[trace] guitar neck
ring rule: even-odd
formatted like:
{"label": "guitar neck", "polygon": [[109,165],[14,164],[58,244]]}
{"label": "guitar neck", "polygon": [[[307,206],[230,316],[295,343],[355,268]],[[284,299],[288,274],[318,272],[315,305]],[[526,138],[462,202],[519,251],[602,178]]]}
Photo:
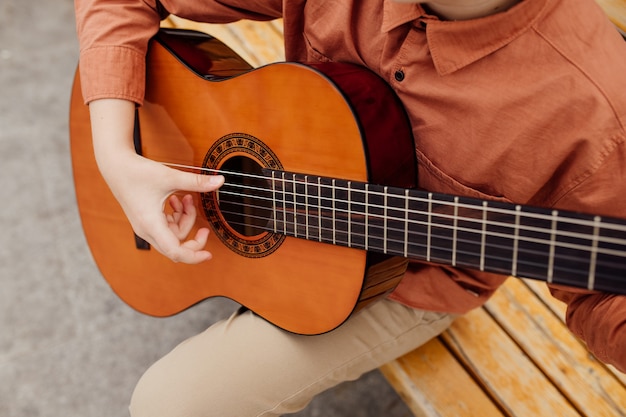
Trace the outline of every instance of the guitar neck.
{"label": "guitar neck", "polygon": [[269,230],[288,236],[447,265],[545,281],[551,283],[616,293],[626,293],[626,220],[482,200],[329,178],[274,171],[269,171],[271,187],[266,197],[272,202]]}

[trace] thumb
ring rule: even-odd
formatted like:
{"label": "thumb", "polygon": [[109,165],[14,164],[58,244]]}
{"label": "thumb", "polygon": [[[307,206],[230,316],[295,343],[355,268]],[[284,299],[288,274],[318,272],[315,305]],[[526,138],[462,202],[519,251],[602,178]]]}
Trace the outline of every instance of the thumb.
{"label": "thumb", "polygon": [[198,192],[208,192],[216,190],[226,181],[222,175],[212,175],[198,174],[174,170],[176,173],[173,178],[174,183],[172,187],[176,190]]}

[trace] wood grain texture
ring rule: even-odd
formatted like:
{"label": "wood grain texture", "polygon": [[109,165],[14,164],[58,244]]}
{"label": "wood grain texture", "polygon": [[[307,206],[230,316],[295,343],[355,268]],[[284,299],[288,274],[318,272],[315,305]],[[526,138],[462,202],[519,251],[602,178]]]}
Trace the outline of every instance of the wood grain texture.
{"label": "wood grain texture", "polygon": [[454,357],[440,339],[433,339],[422,347],[394,361],[384,365],[379,369],[417,417],[442,417],[465,416],[498,417],[504,415],[498,406],[466,370],[462,364]]}
{"label": "wood grain texture", "polygon": [[[253,70],[225,45],[210,36],[171,30],[162,32],[152,43],[148,53],[145,101],[138,111],[142,156],[162,163],[196,169],[201,167],[232,172],[224,163],[241,158],[268,169],[361,182],[372,180],[395,186],[412,186],[416,178],[409,125],[401,105],[385,98],[396,99],[386,83],[372,73],[360,67],[343,64],[321,64],[314,67],[295,63],[276,63]],[[226,200],[225,194],[196,196],[197,210],[202,215],[195,226],[212,228],[207,245],[214,255],[212,261],[198,265],[176,264],[153,250],[137,250],[131,227],[99,174],[91,146],[88,111],[80,99],[80,81],[77,73],[73,95],[71,117],[71,144],[77,200],[86,237],[95,260],[108,283],[124,301],[139,311],[156,316],[175,314],[207,298],[219,296],[231,298],[283,329],[301,334],[318,334],[337,328],[354,311],[392,290],[402,277],[407,261],[396,262],[373,273],[366,272],[374,263],[366,251],[307,240],[277,237],[266,228],[249,235],[233,227],[219,209],[210,214],[210,203]],[[305,217],[295,205],[286,215]],[[260,218],[264,227],[271,221],[269,216]],[[383,122],[373,123],[373,114],[382,118]],[[263,181],[270,196],[270,180]],[[395,140],[387,140],[390,131]]]}
{"label": "wood grain texture", "polygon": [[614,23],[623,35],[626,36],[626,0],[595,0],[602,8],[607,15],[610,20]]}

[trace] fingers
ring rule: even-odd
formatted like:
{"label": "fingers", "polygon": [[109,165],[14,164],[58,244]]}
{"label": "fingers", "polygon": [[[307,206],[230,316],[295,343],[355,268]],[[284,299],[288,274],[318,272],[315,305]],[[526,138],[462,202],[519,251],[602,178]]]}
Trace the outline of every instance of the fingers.
{"label": "fingers", "polygon": [[207,260],[211,258],[211,253],[203,249],[208,241],[209,230],[206,228],[202,228],[197,231],[194,237],[186,239],[196,223],[196,209],[193,198],[189,193],[181,199],[175,195],[169,196],[168,203],[172,210],[169,214],[165,215],[166,227],[162,227],[162,222],[152,221],[151,236],[152,243],[156,250],[160,252],[175,262],[179,262],[191,264],[196,264]]}
{"label": "fingers", "polygon": [[[201,227],[192,238],[185,240],[196,224],[197,212],[192,196],[188,194],[181,199],[175,195],[170,196],[168,200],[172,213],[165,216],[167,224],[167,229],[153,227],[153,233],[156,249],[175,262],[195,264],[211,259],[211,253],[204,249],[208,240],[209,230]],[[181,190],[199,192],[209,192],[217,190],[224,182],[224,177],[220,175],[203,175],[173,170],[171,177],[171,191]]]}
{"label": "fingers", "polygon": [[183,240],[190,232],[194,225],[196,220],[196,208],[193,201],[193,197],[188,194],[183,197],[182,201],[175,195],[170,196],[169,200],[169,204],[173,211],[172,213],[167,215],[166,217],[169,227],[179,240]]}
{"label": "fingers", "polygon": [[209,192],[217,190],[224,182],[224,177],[221,175],[209,175],[195,174],[176,170],[175,169],[171,178],[171,190],[181,190],[197,192]]}
{"label": "fingers", "polygon": [[186,235],[181,239],[174,233],[168,222],[152,222],[151,233],[142,238],[146,240],[158,251],[173,261],[190,264],[197,264],[205,261],[211,259],[212,255],[209,251],[205,250],[209,234],[208,228],[200,228],[193,237],[185,240]]}
{"label": "fingers", "polygon": [[194,238],[187,240],[182,243],[178,242],[178,246],[175,246],[165,253],[169,258],[175,262],[180,262],[190,264],[197,264],[205,261],[211,259],[212,256],[210,252],[204,249],[208,240],[209,230],[206,228],[200,228],[197,232]]}
{"label": "fingers", "polygon": [[[219,188],[224,183],[224,177],[220,175],[203,175],[177,170],[133,154],[122,163],[113,161],[113,167],[107,165],[107,183],[120,203],[136,234],[151,244],[154,249],[176,262],[195,264],[211,258],[211,253],[204,249],[208,238],[209,229],[199,229],[193,237],[189,236],[193,229],[197,218],[197,210],[190,194],[181,198],[172,195],[178,191],[203,192],[210,192]],[[164,211],[164,203],[170,206]],[[128,181],[127,178],[133,178],[137,181]]]}

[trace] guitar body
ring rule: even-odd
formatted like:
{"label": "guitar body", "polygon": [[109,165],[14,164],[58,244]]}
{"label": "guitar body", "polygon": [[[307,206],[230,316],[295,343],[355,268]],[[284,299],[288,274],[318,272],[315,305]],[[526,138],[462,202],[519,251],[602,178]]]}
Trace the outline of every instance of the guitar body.
{"label": "guitar body", "polygon": [[[344,64],[317,64],[313,66],[293,63],[273,64],[254,70],[216,39],[196,32],[164,30],[152,41],[147,60],[148,69],[145,104],[138,110],[137,147],[145,157],[166,163],[220,170],[252,166],[255,173],[268,169],[412,188],[416,180],[413,143],[410,128],[400,104],[384,82],[362,68]],[[212,228],[208,245],[214,259],[197,266],[175,263],[137,241],[125,216],[98,171],[93,154],[88,108],[82,102],[78,72],[73,87],[70,120],[71,148],[77,200],[87,242],[100,271],[116,293],[133,308],[153,316],[173,315],[207,298],[217,296],[229,297],[285,330],[301,334],[319,334],[336,328],[358,309],[392,290],[404,273],[405,259],[370,255],[367,251],[337,246],[237,225],[237,217],[221,211],[219,195],[195,196],[200,218],[197,225]]]}

